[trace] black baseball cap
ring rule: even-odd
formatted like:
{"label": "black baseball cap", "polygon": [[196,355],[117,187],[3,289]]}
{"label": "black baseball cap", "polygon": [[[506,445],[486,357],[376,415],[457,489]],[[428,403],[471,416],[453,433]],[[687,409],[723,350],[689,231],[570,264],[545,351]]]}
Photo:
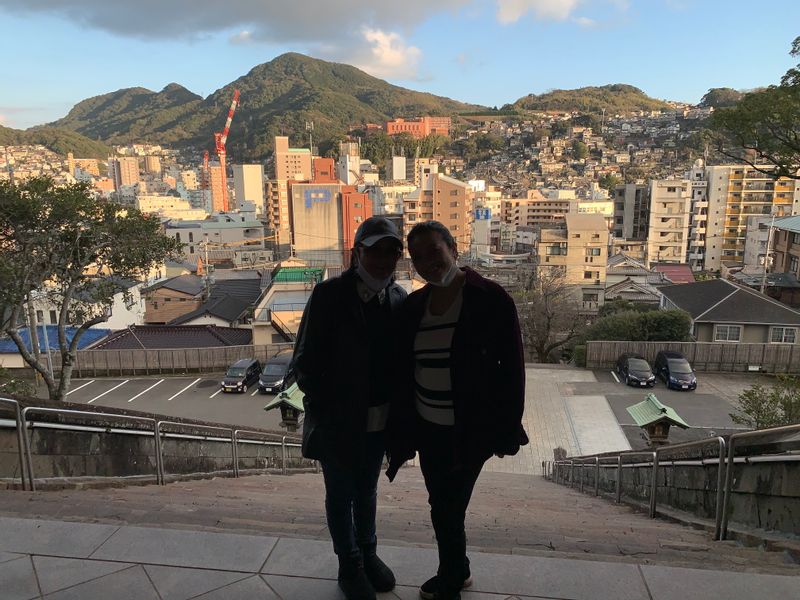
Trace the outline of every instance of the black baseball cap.
{"label": "black baseball cap", "polygon": [[371,216],[360,224],[355,234],[354,243],[355,247],[360,246],[370,247],[379,241],[385,238],[391,238],[397,241],[401,249],[403,244],[402,238],[395,224],[384,217],[376,216]]}

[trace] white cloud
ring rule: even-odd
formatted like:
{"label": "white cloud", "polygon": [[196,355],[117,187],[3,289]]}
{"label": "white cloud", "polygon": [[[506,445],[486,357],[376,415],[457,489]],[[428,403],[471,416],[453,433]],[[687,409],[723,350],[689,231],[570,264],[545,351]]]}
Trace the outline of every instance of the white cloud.
{"label": "white cloud", "polygon": [[515,23],[529,12],[533,13],[535,18],[541,20],[553,20],[562,21],[567,19],[582,0],[497,0],[498,9],[497,14],[498,21],[503,24]]}
{"label": "white cloud", "polygon": [[573,19],[574,22],[580,26],[586,28],[591,28],[597,26],[597,22],[591,18],[585,17],[578,17]]}
{"label": "white cloud", "polygon": [[252,32],[247,30],[243,30],[231,36],[228,40],[233,44],[248,44],[253,42]]}
{"label": "white cloud", "polygon": [[363,37],[369,45],[369,56],[364,60],[354,65],[377,77],[403,79],[413,79],[417,77],[417,70],[422,54],[419,48],[407,45],[401,35],[397,33],[365,28],[363,32]]}

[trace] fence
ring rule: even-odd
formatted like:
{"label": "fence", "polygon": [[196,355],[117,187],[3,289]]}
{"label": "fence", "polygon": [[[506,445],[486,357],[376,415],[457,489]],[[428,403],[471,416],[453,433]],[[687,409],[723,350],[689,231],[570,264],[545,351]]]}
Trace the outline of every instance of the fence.
{"label": "fence", "polygon": [[692,366],[698,371],[739,372],[800,373],[800,349],[793,344],[726,343],[704,342],[652,342],[630,341],[589,341],[586,347],[586,366],[591,369],[610,368],[614,366],[619,356],[624,353],[639,353],[652,363],[660,350],[675,350],[684,354]]}
{"label": "fence", "polygon": [[[243,358],[255,358],[263,362],[281,350],[293,347],[292,343],[237,346],[202,348],[159,349],[155,350],[133,349],[107,350],[86,350],[78,351],[73,376],[78,378],[123,375],[153,375],[223,371],[236,361]],[[59,360],[53,367],[60,367]]]}

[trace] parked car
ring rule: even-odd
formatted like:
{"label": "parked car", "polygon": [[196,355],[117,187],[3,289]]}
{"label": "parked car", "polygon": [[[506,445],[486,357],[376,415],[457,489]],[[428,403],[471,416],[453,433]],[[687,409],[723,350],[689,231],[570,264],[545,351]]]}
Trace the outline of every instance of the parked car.
{"label": "parked car", "polygon": [[624,353],[618,358],[617,365],[617,371],[621,380],[627,385],[631,385],[639,387],[654,387],[656,378],[648,362],[641,355],[629,353]]}
{"label": "parked car", "polygon": [[292,349],[287,349],[279,352],[266,362],[259,378],[259,391],[262,393],[276,393],[286,390],[294,381],[294,375],[289,369],[293,354]]}
{"label": "parked car", "polygon": [[222,392],[238,392],[243,393],[247,392],[249,386],[257,382],[261,371],[261,366],[258,360],[254,359],[240,359],[230,366],[221,382]]}
{"label": "parked car", "polygon": [[663,379],[668,388],[683,390],[694,390],[697,386],[697,378],[691,366],[688,361],[682,353],[675,351],[665,351],[658,352],[654,365],[656,374]]}

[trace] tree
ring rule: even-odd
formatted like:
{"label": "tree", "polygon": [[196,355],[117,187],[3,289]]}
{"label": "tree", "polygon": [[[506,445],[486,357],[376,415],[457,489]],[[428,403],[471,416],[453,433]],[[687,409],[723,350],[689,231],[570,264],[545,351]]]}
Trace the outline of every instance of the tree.
{"label": "tree", "polygon": [[622,184],[623,180],[619,177],[613,174],[608,173],[601,176],[598,180],[600,187],[609,191],[613,191],[617,186]]}
{"label": "tree", "polygon": [[612,301],[603,303],[598,312],[598,317],[603,317],[622,312],[629,312],[633,311],[640,312],[644,312],[653,310],[653,304],[637,303],[619,298]]}
{"label": "tree", "polygon": [[759,384],[755,384],[741,393],[737,401],[736,412],[730,414],[731,418],[735,423],[745,425],[754,429],[759,429],[800,423],[800,378],[782,375],[778,375],[778,381],[776,385],[769,387],[765,387]]}
{"label": "tree", "polygon": [[572,153],[574,158],[578,160],[585,159],[588,155],[588,148],[586,144],[578,140],[574,140],[572,143]]}
{"label": "tree", "polygon": [[[63,400],[68,390],[79,341],[88,328],[108,320],[115,294],[128,292],[123,279],[140,279],[167,258],[178,254],[181,244],[163,234],[158,216],[145,215],[135,209],[122,207],[95,195],[88,184],[81,183],[58,187],[50,178],[34,178],[16,186],[8,182],[0,182],[0,327],[16,344],[22,357],[44,380],[51,400]],[[57,312],[57,339],[61,361],[60,373],[56,379],[41,358],[35,328],[31,332],[31,351],[27,348],[18,330],[34,300],[45,297]],[[68,326],[76,328],[70,339],[67,330]]]}
{"label": "tree", "polygon": [[[725,156],[745,163],[762,172],[778,177],[800,178],[798,171],[800,167],[800,66],[789,70],[783,78],[781,84],[747,94],[734,107],[717,110],[711,118],[712,139],[718,151]],[[800,56],[800,36],[794,40],[790,54],[794,57]]]}
{"label": "tree", "polygon": [[585,325],[585,319],[582,320],[579,307],[572,288],[567,284],[563,270],[556,268],[540,268],[536,274],[523,281],[522,291],[518,293],[516,298],[524,346],[535,350],[538,362],[550,362],[553,352],[574,340]]}
{"label": "tree", "polygon": [[742,98],[744,94],[732,88],[711,88],[702,98],[699,105],[702,107],[712,107],[716,109],[735,106]]}
{"label": "tree", "polygon": [[591,325],[583,336],[587,341],[602,340],[635,341],[684,341],[688,339],[691,323],[691,318],[688,313],[680,310],[649,310],[644,312],[632,311],[616,312],[600,318]]}

